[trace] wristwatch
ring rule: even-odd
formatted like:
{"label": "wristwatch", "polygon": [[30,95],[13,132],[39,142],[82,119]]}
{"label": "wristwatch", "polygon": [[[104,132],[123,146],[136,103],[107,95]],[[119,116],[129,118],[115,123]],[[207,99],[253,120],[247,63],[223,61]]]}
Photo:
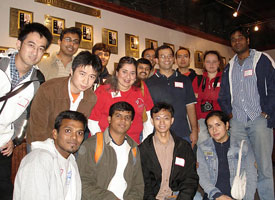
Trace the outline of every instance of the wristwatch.
{"label": "wristwatch", "polygon": [[267,113],[263,112],[261,113],[262,115],[265,119],[269,119],[269,115]]}

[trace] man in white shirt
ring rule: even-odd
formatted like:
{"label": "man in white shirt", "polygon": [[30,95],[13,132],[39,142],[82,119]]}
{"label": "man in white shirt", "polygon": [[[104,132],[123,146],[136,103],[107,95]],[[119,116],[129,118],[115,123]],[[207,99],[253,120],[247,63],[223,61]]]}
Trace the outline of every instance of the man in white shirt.
{"label": "man in white shirt", "polygon": [[108,119],[109,127],[104,132],[98,133],[85,141],[78,152],[79,153],[77,161],[82,182],[82,200],[90,199],[97,200],[125,199],[138,200],[143,199],[144,186],[140,160],[140,154],[137,147],[137,143],[127,135],[127,131],[128,131],[134,118],[135,112],[133,107],[129,103],[121,101],[114,104],[110,107]]}
{"label": "man in white shirt", "polygon": [[59,114],[55,120],[54,129],[52,133],[53,140],[49,138],[42,142],[32,142],[32,151],[22,160],[15,179],[13,200],[36,200],[38,199],[42,200],[46,199],[71,200],[81,200],[81,183],[77,165],[73,153],[77,151],[84,138],[84,133],[87,126],[87,119],[83,114],[75,111],[64,111]]}

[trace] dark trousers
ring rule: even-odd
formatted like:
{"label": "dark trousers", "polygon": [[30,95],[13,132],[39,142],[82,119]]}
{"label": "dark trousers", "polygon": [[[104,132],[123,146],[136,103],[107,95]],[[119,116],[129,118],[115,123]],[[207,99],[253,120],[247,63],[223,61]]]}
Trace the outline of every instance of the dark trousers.
{"label": "dark trousers", "polygon": [[0,199],[3,200],[12,200],[13,190],[13,185],[11,181],[11,167],[12,155],[8,157],[7,156],[3,156],[1,152],[0,153]]}

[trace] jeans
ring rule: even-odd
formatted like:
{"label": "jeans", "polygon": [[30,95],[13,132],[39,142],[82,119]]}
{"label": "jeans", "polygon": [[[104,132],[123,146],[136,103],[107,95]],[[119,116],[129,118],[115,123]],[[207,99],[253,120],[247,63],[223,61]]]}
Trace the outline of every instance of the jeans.
{"label": "jeans", "polygon": [[205,124],[205,119],[202,119],[202,118],[198,120],[199,130],[200,130],[198,134],[198,138],[197,145],[198,145],[209,138],[210,136],[208,132],[208,130]]}
{"label": "jeans", "polygon": [[240,139],[248,139],[250,142],[255,155],[256,160],[258,168],[258,178],[257,187],[259,196],[261,200],[274,200],[274,192],[273,171],[272,160],[271,155],[272,157],[273,143],[273,132],[271,128],[267,128],[267,121],[263,116],[259,116],[253,121],[250,120],[245,124],[234,119],[231,119],[230,122],[231,129],[230,130],[231,135],[239,138]]}

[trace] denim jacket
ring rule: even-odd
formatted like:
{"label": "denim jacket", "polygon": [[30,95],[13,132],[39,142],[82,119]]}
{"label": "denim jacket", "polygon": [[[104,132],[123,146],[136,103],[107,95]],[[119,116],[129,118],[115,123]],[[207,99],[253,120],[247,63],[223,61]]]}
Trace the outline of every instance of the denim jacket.
{"label": "denim jacket", "polygon": [[[197,170],[199,177],[199,182],[201,186],[208,195],[209,200],[215,199],[212,197],[218,192],[222,192],[217,188],[215,186],[217,181],[218,171],[218,159],[213,140],[211,137],[198,146],[197,157],[198,163],[199,161],[199,166]],[[249,143],[246,141],[243,146],[242,153],[241,167],[240,174],[246,171],[247,182],[246,187],[246,194],[243,200],[254,200],[254,195],[256,190],[257,182],[257,171],[255,165],[255,161],[254,154]],[[230,147],[227,154],[228,161],[230,173],[230,184],[232,188],[233,179],[236,175],[238,159],[238,155],[240,147],[241,141],[231,136],[230,139]]]}

